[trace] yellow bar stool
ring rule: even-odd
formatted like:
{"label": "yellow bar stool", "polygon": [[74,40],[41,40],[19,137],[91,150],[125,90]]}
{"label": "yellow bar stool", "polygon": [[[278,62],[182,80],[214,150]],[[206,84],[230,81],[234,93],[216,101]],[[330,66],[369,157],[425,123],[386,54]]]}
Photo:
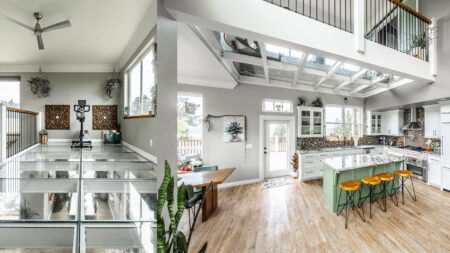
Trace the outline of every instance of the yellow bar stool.
{"label": "yellow bar stool", "polygon": [[[360,182],[358,181],[348,181],[339,184],[340,188],[340,192],[339,197],[337,204],[337,208],[336,213],[339,216],[341,212],[344,208],[345,206],[346,212],[345,223],[345,227],[347,230],[348,222],[348,205],[352,205],[351,206],[354,211],[356,205],[356,210],[361,219],[365,222],[364,211],[364,209],[362,209],[362,214],[358,211],[358,207],[354,201],[354,193],[360,189]],[[344,204],[340,204],[340,202],[342,191],[346,191],[346,200]],[[344,206],[343,208],[339,210],[340,206]]]}
{"label": "yellow bar stool", "polygon": [[[399,187],[395,188],[398,190],[401,186],[402,192],[402,202],[404,206],[404,189],[405,187],[413,200],[416,201],[416,196],[413,182],[412,175],[412,171],[408,170],[399,170],[401,171],[396,171],[393,173],[399,177],[400,177],[400,183]],[[405,183],[406,182],[408,178],[410,178],[413,192],[413,195],[410,191],[406,186]]]}
{"label": "yellow bar stool", "polygon": [[[394,181],[395,176],[391,173],[383,173],[381,174],[375,175],[380,178],[381,182],[381,190],[383,206],[382,208],[384,212],[387,212],[387,197],[388,193],[395,206],[398,206],[398,201],[397,197],[396,190],[394,187],[395,186]],[[391,182],[391,190],[392,191],[388,192],[387,188],[390,182]],[[394,194],[395,196],[396,202],[392,196]]]}
{"label": "yellow bar stool", "polygon": [[[381,184],[381,179],[377,176],[371,176],[362,179],[363,185],[361,186],[359,191],[360,195],[359,203],[359,207],[363,208],[364,200],[368,198],[369,198],[369,206],[370,210],[369,215],[371,219],[372,215],[372,203],[376,198],[375,188]],[[364,187],[365,184],[369,189],[369,192],[367,196],[363,197],[362,196],[362,191]]]}

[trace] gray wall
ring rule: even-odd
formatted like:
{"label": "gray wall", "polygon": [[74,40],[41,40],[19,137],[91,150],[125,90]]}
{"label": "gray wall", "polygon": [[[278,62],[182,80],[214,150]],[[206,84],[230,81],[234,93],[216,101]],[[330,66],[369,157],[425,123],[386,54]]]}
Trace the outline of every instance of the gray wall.
{"label": "gray wall", "polygon": [[435,0],[431,1],[420,1],[419,11],[425,16],[430,18],[435,17],[437,21],[438,30],[437,49],[437,53],[438,57],[437,62],[437,75],[436,80],[433,84],[419,83],[404,86],[384,92],[366,99],[365,104],[367,110],[388,108],[406,104],[409,104],[450,97],[450,25],[450,5],[448,0]]}
{"label": "gray wall", "polygon": [[[72,106],[77,103],[79,99],[86,99],[89,105],[118,105],[119,101],[119,94],[110,100],[106,95],[104,88],[106,84],[105,81],[111,77],[111,73],[45,73],[52,85],[52,89],[50,97],[40,98],[31,93],[27,80],[32,76],[36,75],[36,73],[1,73],[2,76],[21,76],[20,97],[20,107],[23,109],[42,112],[42,128],[45,128],[45,104],[69,104],[71,108],[70,123],[70,130],[49,130],[49,139],[73,139],[78,137],[80,128],[80,123],[76,120],[76,116]],[[85,128],[90,133],[86,138],[96,139],[100,139],[102,131],[96,130],[92,131],[92,111],[86,116]]]}
{"label": "gray wall", "polygon": [[[274,115],[277,113],[262,113],[262,100],[265,98],[288,100],[292,100],[296,106],[297,101],[297,97],[302,96],[306,97],[309,103],[319,95],[321,96],[324,104],[344,104],[344,97],[335,95],[314,93],[289,89],[276,88],[248,85],[239,85],[233,90],[178,84],[178,92],[188,92],[202,95],[203,99],[203,117],[209,114],[215,115],[234,114],[242,114],[246,116],[247,130],[246,143],[223,143],[222,119],[212,119],[213,130],[208,132],[205,123],[203,126],[203,156],[205,165],[219,165],[219,168],[237,167],[226,182],[230,182],[255,179],[259,179],[259,116],[264,114],[267,115]],[[359,98],[349,98],[349,104],[354,105],[363,106],[363,99]],[[296,116],[296,108],[293,113],[279,113],[276,115]],[[252,144],[252,149],[246,149],[245,144]]]}

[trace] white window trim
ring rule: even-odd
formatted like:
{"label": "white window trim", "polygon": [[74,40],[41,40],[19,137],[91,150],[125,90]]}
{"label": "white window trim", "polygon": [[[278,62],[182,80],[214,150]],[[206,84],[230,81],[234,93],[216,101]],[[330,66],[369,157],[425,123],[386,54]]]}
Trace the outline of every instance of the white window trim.
{"label": "white window trim", "polygon": [[[263,99],[262,102],[262,112],[266,112],[281,113],[293,113],[294,111],[294,105],[293,101],[289,100],[271,99],[267,98],[269,99]],[[283,103],[290,103],[291,105],[291,110],[289,111],[282,111],[270,110],[266,110],[264,105],[266,101],[270,101],[276,103],[274,102]]]}
{"label": "white window trim", "polygon": [[363,137],[364,132],[363,129],[364,125],[363,112],[363,108],[362,106],[348,105],[330,104],[326,104],[324,107],[324,114],[325,132],[324,134],[325,138],[329,138],[328,134],[326,130],[326,125],[329,124],[358,124],[358,123],[348,123],[344,122],[340,123],[332,122],[327,122],[326,119],[326,108],[329,107],[337,107],[342,108],[342,119],[345,120],[345,108],[355,109],[359,109],[360,113],[360,121],[359,123],[361,125],[358,137]]}
{"label": "white window trim", "polygon": [[125,73],[125,78],[126,82],[125,93],[124,99],[125,99],[124,104],[130,108],[131,108],[130,103],[131,100],[130,95],[131,95],[130,88],[131,82],[130,77],[131,79],[130,71],[139,64],[140,64],[140,112],[137,114],[131,114],[130,116],[142,115],[146,115],[149,113],[145,112],[142,112],[143,104],[142,106],[143,91],[142,93],[143,87],[143,60],[155,47],[155,39],[153,39],[149,42],[149,46],[145,48],[131,64],[126,68]]}

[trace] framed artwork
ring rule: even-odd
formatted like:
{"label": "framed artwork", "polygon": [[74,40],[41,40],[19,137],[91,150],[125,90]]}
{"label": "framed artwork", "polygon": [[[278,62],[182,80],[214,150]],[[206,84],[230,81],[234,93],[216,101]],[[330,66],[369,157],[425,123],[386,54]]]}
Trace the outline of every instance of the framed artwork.
{"label": "framed artwork", "polygon": [[93,105],[92,110],[92,129],[95,130],[115,130],[117,127],[118,117],[117,119],[118,109],[117,105]]}
{"label": "framed artwork", "polygon": [[245,142],[245,135],[246,131],[245,118],[244,116],[229,116],[227,117],[223,117],[223,131],[224,133],[223,138],[224,142]]}
{"label": "framed artwork", "polygon": [[49,130],[69,130],[70,128],[70,105],[45,105],[45,128]]}

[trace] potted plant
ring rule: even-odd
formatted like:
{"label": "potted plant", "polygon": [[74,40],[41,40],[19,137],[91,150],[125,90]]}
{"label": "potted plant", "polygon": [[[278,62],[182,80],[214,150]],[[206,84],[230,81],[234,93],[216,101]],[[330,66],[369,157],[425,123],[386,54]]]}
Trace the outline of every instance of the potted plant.
{"label": "potted plant", "polygon": [[40,144],[47,144],[48,142],[48,131],[46,129],[42,129],[39,133],[39,140]]}
{"label": "potted plant", "polygon": [[298,106],[304,106],[306,103],[306,101],[305,97],[299,97],[297,98],[298,100]]}
{"label": "potted plant", "polygon": [[22,205],[21,205],[19,210],[20,218],[21,219],[31,219],[35,216],[39,214],[35,212],[29,207],[28,202],[25,198],[24,201]]}
{"label": "potted plant", "polygon": [[321,100],[321,97],[317,97],[312,103],[313,106],[316,107],[323,107],[323,104]]}
{"label": "potted plant", "polygon": [[124,112],[124,116],[126,116],[124,117],[129,116],[130,111],[130,107],[129,106],[125,106],[123,110]]}
{"label": "potted plant", "polygon": [[238,122],[234,121],[232,122],[230,122],[228,126],[225,128],[225,132],[229,134],[230,136],[230,140],[231,142],[235,142],[240,141],[240,139],[238,135],[243,133],[243,127]]}
{"label": "potted plant", "polygon": [[426,32],[423,32],[423,33],[419,35],[413,34],[412,37],[412,41],[411,45],[410,54],[411,55],[418,58],[426,58],[427,38]]}

